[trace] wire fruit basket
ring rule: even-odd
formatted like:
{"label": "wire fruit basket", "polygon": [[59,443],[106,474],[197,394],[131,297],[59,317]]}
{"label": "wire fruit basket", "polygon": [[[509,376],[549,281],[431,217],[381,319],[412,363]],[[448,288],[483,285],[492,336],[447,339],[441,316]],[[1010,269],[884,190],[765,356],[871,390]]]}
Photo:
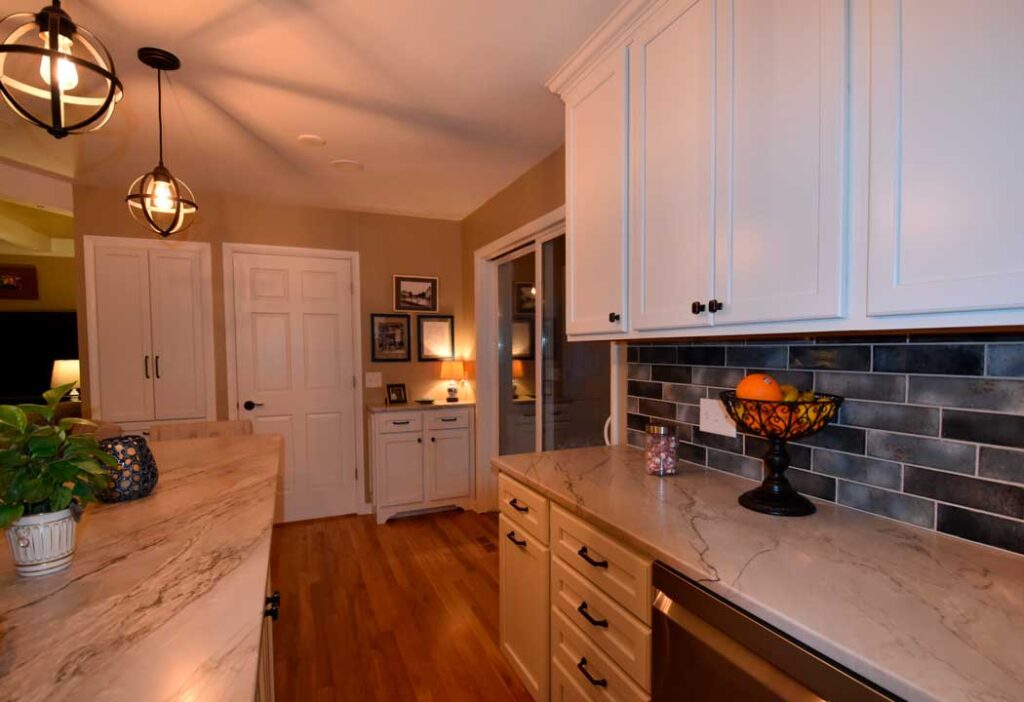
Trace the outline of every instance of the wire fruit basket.
{"label": "wire fruit basket", "polygon": [[786,442],[810,436],[820,431],[837,418],[843,397],[827,394],[816,394],[812,401],[773,401],[742,399],[737,397],[735,391],[722,391],[720,397],[728,413],[742,430],[768,440],[769,446],[764,458],[766,476],[760,486],[741,495],[738,502],[743,506],[757,512],[780,516],[805,516],[815,512],[815,506],[793,488],[784,475],[790,464],[790,458],[786,448]]}

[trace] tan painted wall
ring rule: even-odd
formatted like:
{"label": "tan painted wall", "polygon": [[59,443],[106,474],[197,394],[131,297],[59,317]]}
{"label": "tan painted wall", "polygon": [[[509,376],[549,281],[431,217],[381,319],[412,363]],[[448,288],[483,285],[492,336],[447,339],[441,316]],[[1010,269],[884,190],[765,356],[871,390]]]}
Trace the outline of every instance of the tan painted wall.
{"label": "tan painted wall", "polygon": [[[461,237],[459,222],[270,204],[258,199],[220,196],[208,193],[201,196],[201,218],[180,238],[212,243],[217,406],[219,418],[227,416],[226,357],[224,337],[224,309],[221,243],[233,242],[347,250],[360,252],[362,350],[364,371],[382,371],[384,383],[406,382],[409,397],[445,397],[445,384],[439,380],[440,364],[436,362],[370,364],[369,314],[392,311],[392,274],[439,276],[441,313],[455,315],[458,339],[468,338],[461,309],[464,290],[460,263]],[[122,236],[144,238],[153,236],[132,220],[123,201],[123,191],[75,185],[75,237],[79,252],[83,235]],[[79,275],[80,346],[83,359],[86,353],[84,275]],[[383,389],[364,390],[365,403],[383,402]],[[84,265],[80,255],[76,259],[80,274]]]}
{"label": "tan painted wall", "polygon": [[474,334],[475,320],[474,289],[474,252],[479,248],[511,232],[523,225],[565,204],[565,150],[563,145],[514,181],[463,220],[461,224],[462,236],[461,274],[465,295],[462,312],[465,322],[461,325],[467,343],[471,345]]}
{"label": "tan painted wall", "polygon": [[0,312],[19,311],[72,311],[76,309],[77,287],[77,264],[73,258],[30,256],[0,255],[0,264],[34,265],[37,270],[39,293],[39,300],[0,300]]}

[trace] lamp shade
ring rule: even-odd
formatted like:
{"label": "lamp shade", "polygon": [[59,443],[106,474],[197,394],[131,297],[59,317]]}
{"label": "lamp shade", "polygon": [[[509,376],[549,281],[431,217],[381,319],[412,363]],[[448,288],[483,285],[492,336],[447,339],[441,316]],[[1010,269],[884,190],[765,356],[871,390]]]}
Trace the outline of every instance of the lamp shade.
{"label": "lamp shade", "polygon": [[51,388],[73,383],[75,388],[80,388],[80,365],[78,359],[71,359],[67,360],[55,360],[53,366],[51,378]]}
{"label": "lamp shade", "polygon": [[519,359],[512,360],[512,374],[514,379],[520,379],[526,377],[525,365],[523,361]]}
{"label": "lamp shade", "polygon": [[448,360],[442,362],[441,371],[441,379],[446,380],[461,381],[466,379],[465,367],[463,361],[459,360]]}

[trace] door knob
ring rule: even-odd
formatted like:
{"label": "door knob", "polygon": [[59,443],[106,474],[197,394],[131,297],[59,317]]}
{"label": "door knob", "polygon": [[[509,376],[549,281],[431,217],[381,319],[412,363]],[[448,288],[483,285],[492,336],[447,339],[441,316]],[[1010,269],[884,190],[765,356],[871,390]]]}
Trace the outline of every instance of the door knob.
{"label": "door knob", "polygon": [[248,411],[251,411],[258,407],[262,407],[264,403],[255,402],[251,400],[248,400],[243,403],[243,408]]}

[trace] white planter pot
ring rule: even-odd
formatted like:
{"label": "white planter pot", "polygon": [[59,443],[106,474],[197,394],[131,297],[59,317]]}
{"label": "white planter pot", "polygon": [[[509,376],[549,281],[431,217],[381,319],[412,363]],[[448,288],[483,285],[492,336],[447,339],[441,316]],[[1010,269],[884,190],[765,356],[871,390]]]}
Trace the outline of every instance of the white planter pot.
{"label": "white planter pot", "polygon": [[69,508],[58,512],[38,514],[23,517],[12,523],[5,531],[17,572],[22,576],[33,577],[46,575],[63,570],[70,566],[75,547],[76,523]]}

